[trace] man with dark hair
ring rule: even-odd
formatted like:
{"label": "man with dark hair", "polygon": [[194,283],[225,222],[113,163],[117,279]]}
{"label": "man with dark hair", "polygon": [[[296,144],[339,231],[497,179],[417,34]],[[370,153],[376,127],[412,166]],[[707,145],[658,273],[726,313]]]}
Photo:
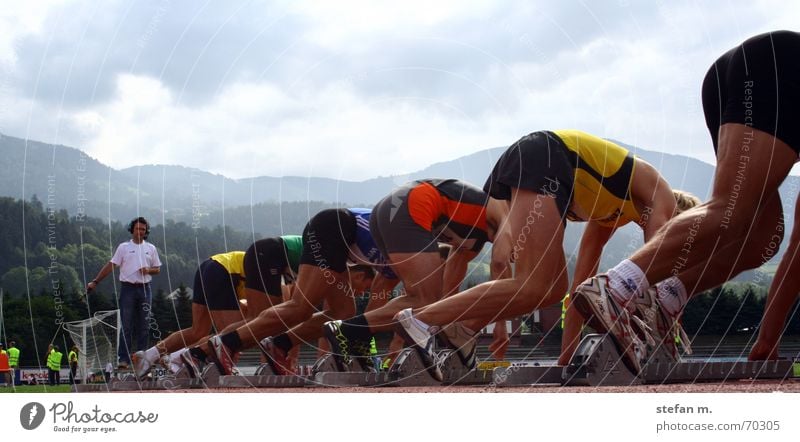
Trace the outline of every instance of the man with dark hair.
{"label": "man with dark hair", "polygon": [[149,224],[145,218],[137,217],[130,222],[128,230],[131,234],[131,240],[124,242],[119,245],[110,261],[100,270],[95,278],[86,285],[87,294],[94,290],[100,281],[112,272],[114,266],[119,266],[121,287],[118,304],[120,311],[123,338],[118,349],[119,368],[128,368],[132,351],[132,339],[135,339],[136,348],[142,350],[147,349],[147,340],[148,320],[152,297],[150,284],[152,276],[159,273],[161,264],[156,247],[146,241],[150,228]]}

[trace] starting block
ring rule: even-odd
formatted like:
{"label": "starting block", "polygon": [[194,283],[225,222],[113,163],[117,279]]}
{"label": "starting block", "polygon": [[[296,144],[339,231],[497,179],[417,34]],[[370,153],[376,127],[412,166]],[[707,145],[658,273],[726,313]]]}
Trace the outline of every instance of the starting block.
{"label": "starting block", "polygon": [[641,380],[630,371],[624,364],[615,343],[609,335],[591,334],[584,337],[581,341],[569,364],[563,370],[564,385],[577,386],[609,386],[636,385],[641,384]]}
{"label": "starting block", "polygon": [[510,362],[479,363],[476,369],[467,369],[462,363],[455,350],[446,349],[439,352],[440,368],[443,374],[443,385],[487,385],[493,382],[493,370],[497,367],[505,367],[510,366]]}
{"label": "starting block", "polygon": [[792,360],[777,360],[774,361],[709,362],[651,363],[645,366],[642,371],[641,377],[644,383],[649,384],[708,382],[715,382],[746,379],[787,379],[793,377]]}
{"label": "starting block", "polygon": [[554,384],[558,385],[562,385],[562,376],[564,367],[553,365],[543,365],[525,366],[513,365],[508,367],[499,367],[494,369],[492,375],[492,384],[498,387],[513,387]]}
{"label": "starting block", "polygon": [[[408,348],[401,351],[388,371],[380,372],[371,372],[353,371],[349,372],[323,371],[317,372],[314,379],[315,384],[326,386],[396,386],[400,387],[417,386],[437,386],[442,384],[432,378],[414,349]],[[315,368],[323,370],[332,368],[336,370],[332,362],[332,356],[328,355],[316,363]]]}
{"label": "starting block", "polygon": [[[328,354],[318,359],[312,369],[313,375],[312,383],[317,386],[328,386],[332,387],[345,386],[387,386],[393,381],[388,372],[371,372],[357,371],[339,372],[335,363],[333,355]],[[353,364],[357,367],[359,365]]]}
{"label": "starting block", "polygon": [[219,379],[219,386],[231,388],[246,388],[250,387],[259,388],[274,388],[305,387],[310,380],[310,376],[294,375],[276,375],[269,364],[263,363],[256,370],[254,376],[221,376]]}
{"label": "starting block", "polygon": [[793,360],[764,361],[741,361],[731,362],[699,361],[695,362],[675,361],[665,352],[658,352],[650,356],[639,375],[634,375],[624,364],[614,341],[608,335],[592,334],[584,337],[570,363],[564,370],[564,384],[575,386],[616,386],[648,384],[710,382],[720,382],[749,379],[787,379],[793,377]]}

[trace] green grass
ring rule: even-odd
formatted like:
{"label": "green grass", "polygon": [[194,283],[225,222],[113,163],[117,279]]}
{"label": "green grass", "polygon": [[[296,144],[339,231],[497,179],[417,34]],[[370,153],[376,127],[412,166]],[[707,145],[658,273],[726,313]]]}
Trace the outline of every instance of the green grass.
{"label": "green grass", "polygon": [[11,388],[10,386],[0,387],[0,393],[66,393],[71,392],[71,386],[66,384],[55,386],[39,385],[23,385]]}

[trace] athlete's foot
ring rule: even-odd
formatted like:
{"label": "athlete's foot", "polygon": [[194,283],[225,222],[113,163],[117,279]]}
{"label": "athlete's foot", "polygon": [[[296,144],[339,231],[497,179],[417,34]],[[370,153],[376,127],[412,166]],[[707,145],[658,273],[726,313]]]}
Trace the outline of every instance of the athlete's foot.
{"label": "athlete's foot", "polygon": [[291,375],[295,374],[285,351],[276,345],[271,337],[267,337],[260,341],[261,350],[265,356],[266,361],[276,375]]}
{"label": "athlete's foot", "polygon": [[640,331],[645,335],[645,340],[638,337],[631,326],[631,316],[627,310],[616,302],[610,291],[606,275],[598,275],[587,280],[579,286],[571,298],[579,312],[587,319],[587,323],[599,333],[608,333],[616,343],[625,364],[635,375],[639,374],[647,355],[646,340],[652,340],[645,329]]}
{"label": "athlete's foot", "polygon": [[223,344],[220,336],[215,336],[208,340],[207,346],[208,350],[206,353],[211,360],[217,367],[221,375],[233,375],[235,367],[232,357],[233,352],[231,351]]}
{"label": "athlete's foot", "polygon": [[151,369],[151,363],[145,357],[145,351],[137,351],[132,355],[132,359],[134,374],[140,380],[148,374]]}
{"label": "athlete's foot", "polygon": [[404,339],[406,343],[414,348],[417,352],[424,365],[431,376],[438,381],[443,381],[443,374],[439,366],[434,350],[435,333],[438,332],[438,327],[432,327],[414,318],[410,307],[401,311],[394,316],[395,323],[395,331]]}

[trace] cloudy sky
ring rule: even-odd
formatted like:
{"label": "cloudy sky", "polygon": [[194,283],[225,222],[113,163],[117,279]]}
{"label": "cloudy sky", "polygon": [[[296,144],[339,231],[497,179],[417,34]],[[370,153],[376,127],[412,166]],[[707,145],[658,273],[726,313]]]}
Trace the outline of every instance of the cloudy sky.
{"label": "cloudy sky", "polygon": [[698,93],[705,70],[718,55],[757,32],[800,27],[800,2],[755,1],[705,2],[594,1],[524,2],[413,1],[313,2],[88,1],[5,2],[0,13],[0,133],[77,147],[115,169],[144,164],[181,164],[239,178],[262,175],[324,176],[352,180],[409,172],[487,148],[508,145],[526,133],[542,129],[577,128],[652,150],[684,154],[714,162]]}

